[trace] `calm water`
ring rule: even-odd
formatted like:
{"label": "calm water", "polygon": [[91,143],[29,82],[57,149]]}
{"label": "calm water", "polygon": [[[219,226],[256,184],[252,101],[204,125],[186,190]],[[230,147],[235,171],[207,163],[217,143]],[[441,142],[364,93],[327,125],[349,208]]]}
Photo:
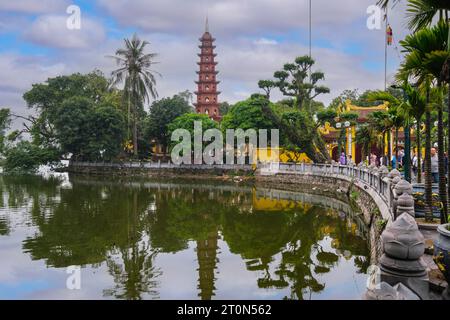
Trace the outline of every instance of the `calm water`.
{"label": "calm water", "polygon": [[[352,219],[350,209],[344,204],[337,201],[288,192],[215,184],[208,185],[134,180],[123,182],[64,176],[49,178],[0,176],[0,299],[359,299],[365,290],[366,270],[369,264],[367,244],[362,227]],[[81,290],[69,290],[66,286],[69,266],[81,266]]]}

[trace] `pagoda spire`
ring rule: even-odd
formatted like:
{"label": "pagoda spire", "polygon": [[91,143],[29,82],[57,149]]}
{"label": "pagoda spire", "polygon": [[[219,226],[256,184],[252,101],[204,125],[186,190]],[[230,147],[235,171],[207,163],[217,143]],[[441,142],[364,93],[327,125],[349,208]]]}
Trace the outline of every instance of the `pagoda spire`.
{"label": "pagoda spire", "polygon": [[218,71],[216,71],[217,62],[216,59],[217,54],[214,52],[215,46],[214,44],[215,40],[209,32],[209,19],[206,15],[205,32],[200,39],[200,52],[198,55],[200,59],[198,63],[200,69],[197,71],[198,77],[198,81],[195,81],[199,88],[194,92],[197,96],[197,102],[194,104],[196,108],[197,113],[201,114],[205,114],[212,119],[216,121],[221,121],[219,98],[218,84],[217,77]]}

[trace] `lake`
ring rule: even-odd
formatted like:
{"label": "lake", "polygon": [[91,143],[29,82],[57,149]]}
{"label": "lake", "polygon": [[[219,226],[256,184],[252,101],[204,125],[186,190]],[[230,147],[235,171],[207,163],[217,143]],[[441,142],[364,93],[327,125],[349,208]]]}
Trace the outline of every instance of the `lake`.
{"label": "lake", "polygon": [[360,299],[365,292],[369,254],[364,228],[354,217],[350,207],[336,200],[305,194],[236,184],[129,179],[118,181],[113,179],[60,175],[46,176],[0,176],[0,299],[309,299]]}

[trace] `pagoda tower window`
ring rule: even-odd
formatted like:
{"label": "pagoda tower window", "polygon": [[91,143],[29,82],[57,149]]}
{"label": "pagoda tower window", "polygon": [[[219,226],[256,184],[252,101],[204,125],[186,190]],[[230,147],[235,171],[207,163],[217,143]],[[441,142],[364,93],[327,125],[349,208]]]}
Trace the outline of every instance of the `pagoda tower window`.
{"label": "pagoda tower window", "polygon": [[206,102],[210,102],[210,100],[208,97],[206,98],[205,99]]}

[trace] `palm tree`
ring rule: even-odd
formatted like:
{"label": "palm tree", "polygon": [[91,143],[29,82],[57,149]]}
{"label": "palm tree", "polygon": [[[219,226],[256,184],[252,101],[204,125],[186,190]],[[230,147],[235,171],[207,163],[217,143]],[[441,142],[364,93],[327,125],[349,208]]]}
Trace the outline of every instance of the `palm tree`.
{"label": "palm tree", "polygon": [[360,157],[364,160],[369,155],[371,148],[377,141],[378,136],[376,131],[373,126],[367,125],[363,125],[358,128],[356,134],[356,143],[362,147],[361,154],[362,152],[362,157]]}
{"label": "palm tree", "polygon": [[422,182],[421,172],[422,174],[422,154],[421,135],[422,119],[425,113],[426,105],[426,98],[422,92],[416,87],[414,87],[407,83],[405,83],[403,87],[405,91],[407,100],[402,106],[399,111],[402,115],[405,120],[405,124],[413,119],[415,120],[416,128],[416,134],[417,157],[418,157],[417,162],[418,167],[417,168],[418,173],[417,180],[418,184]]}
{"label": "palm tree", "polygon": [[[447,0],[408,0],[407,13],[407,24],[409,28],[415,32],[431,25],[435,17],[439,14],[439,20],[448,20],[448,12],[450,9],[450,2]],[[390,3],[394,6],[402,0],[380,0],[376,3],[382,6],[383,9],[386,9]]]}
{"label": "palm tree", "polygon": [[407,15],[408,23],[408,27],[416,32],[421,29],[425,28],[431,25],[435,17],[439,14],[439,20],[448,20],[448,10],[450,10],[450,2],[447,0],[409,0],[408,3]]}
{"label": "palm tree", "polygon": [[[448,122],[446,123],[450,124],[450,58],[448,58],[445,64],[441,74],[441,81],[448,84]],[[448,187],[448,191],[449,209],[450,207],[450,161],[448,161],[448,165],[447,172],[448,172],[449,178],[447,182],[448,184],[447,189]],[[448,147],[447,154],[449,157],[450,155],[450,128],[447,129],[448,138],[447,149]],[[449,53],[450,51],[450,33],[449,31],[448,48]]]}
{"label": "palm tree", "polygon": [[395,132],[395,168],[398,169],[399,149],[399,130],[401,127],[405,128],[404,123],[405,125],[404,119],[400,111],[399,110],[403,104],[403,101],[397,100],[398,104],[390,106],[388,112],[388,114],[393,124],[393,125]]}
{"label": "palm tree", "polygon": [[125,39],[125,48],[118,49],[113,57],[120,68],[112,72],[112,85],[114,86],[124,82],[124,97],[128,110],[128,117],[129,131],[132,123],[133,129],[133,146],[134,156],[138,157],[138,131],[137,127],[139,119],[139,111],[141,111],[145,102],[149,102],[150,96],[155,99],[158,95],[155,86],[156,86],[155,71],[151,68],[156,62],[153,61],[157,54],[153,53],[145,54],[145,49],[149,42],[140,40],[135,33],[131,40]]}
{"label": "palm tree", "polygon": [[[389,116],[386,111],[376,111],[368,115],[368,122],[381,137],[380,142],[379,140],[379,145],[382,150],[382,154],[383,158],[386,158],[385,147],[385,141],[388,140],[388,153],[387,158],[390,159],[391,157],[391,134],[393,124]],[[388,166],[389,160],[385,162]]]}
{"label": "palm tree", "polygon": [[[391,156],[390,152],[391,148],[390,143],[390,135],[393,129],[395,129],[395,141],[396,159],[398,159],[399,144],[399,140],[398,138],[399,134],[399,130],[403,125],[403,117],[398,111],[400,107],[404,102],[398,98],[390,92],[382,91],[374,91],[369,94],[368,99],[371,101],[383,101],[389,103],[389,110],[385,113],[384,120],[385,124],[388,134],[389,152],[388,157],[390,162]],[[396,169],[398,165],[398,161],[396,161]]]}
{"label": "palm tree", "polygon": [[[446,61],[450,57],[450,53],[447,49],[448,32],[448,22],[440,21],[437,25],[431,28],[423,29],[414,34],[407,36],[404,40],[400,42],[406,53],[405,61],[402,64],[399,71],[398,77],[402,79],[406,79],[412,76],[416,78],[418,82],[426,85],[427,97],[427,103],[430,103],[431,83],[437,83],[439,93],[442,87],[441,74]],[[439,184],[440,196],[443,207],[441,218],[442,223],[446,222],[448,213],[447,192],[445,177],[444,144],[443,111],[443,100],[441,97],[437,103],[438,117],[439,172],[440,180]],[[426,135],[427,145],[427,153],[431,147],[431,117],[430,110],[426,110],[426,122],[427,130]],[[431,211],[431,172],[426,172],[426,179],[428,178],[426,185],[427,201]],[[426,155],[426,169],[431,170],[431,155]]]}

